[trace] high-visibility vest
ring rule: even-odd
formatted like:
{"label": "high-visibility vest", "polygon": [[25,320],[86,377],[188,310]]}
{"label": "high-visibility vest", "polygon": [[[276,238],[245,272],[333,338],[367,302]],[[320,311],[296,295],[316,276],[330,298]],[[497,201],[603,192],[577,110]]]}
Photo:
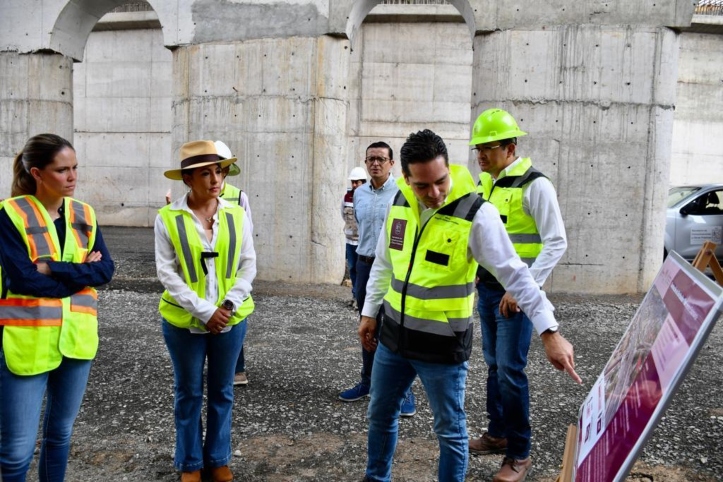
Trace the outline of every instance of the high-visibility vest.
{"label": "high-visibility vest", "polygon": [[[62,299],[37,297],[17,294],[9,290],[5,299],[0,299],[0,325],[4,325],[2,341],[5,360],[10,371],[17,375],[34,375],[52,370],[60,365],[63,356],[74,359],[89,360],[95,357],[98,346],[97,291],[91,287],[87,287],[73,295]],[[61,257],[60,243],[54,223],[44,206],[32,194],[8,199],[2,205],[27,246],[29,258],[34,262],[43,259],[79,263],[84,262],[90,249],[94,245],[97,231],[96,215],[89,205],[71,198],[64,198],[66,234]]]}
{"label": "high-visibility vest", "polygon": [[477,192],[485,199],[497,207],[506,230],[516,252],[525,263],[531,266],[543,248],[542,240],[535,221],[533,217],[525,213],[523,207],[523,199],[526,186],[531,182],[540,177],[546,177],[541,172],[532,167],[531,158],[524,158],[503,177],[495,183],[491,175],[484,172],[480,173],[480,181]]}
{"label": "high-visibility vest", "polygon": [[409,358],[438,363],[460,363],[468,359],[472,348],[475,262],[468,259],[468,246],[473,218],[484,202],[475,192],[474,180],[468,170],[462,166],[450,165],[452,188],[444,205],[438,209],[425,224],[421,224],[418,203],[411,189],[401,177],[398,183],[400,190],[395,197],[387,219],[388,251],[393,270],[390,286],[384,298],[384,319],[381,330],[380,339],[389,349]]}
{"label": "high-visibility vest", "polygon": [[224,183],[224,187],[220,195],[221,198],[230,203],[235,205],[239,205],[240,201],[240,196],[241,190],[238,188],[225,182]]}
{"label": "high-visibility vest", "polygon": [[[215,258],[215,271],[219,286],[218,307],[223,302],[226,294],[235,284],[240,256],[245,213],[243,209],[237,206],[219,209],[219,222],[215,251],[211,253],[206,251],[191,214],[185,210],[174,210],[170,204],[158,211],[167,230],[182,269],[185,282],[200,298],[205,298],[206,274],[206,259]],[[164,319],[178,328],[196,328],[205,329],[205,324],[179,305],[166,289],[159,302],[159,310]],[[250,295],[235,312],[227,325],[234,325],[243,321],[254,309],[254,301]]]}

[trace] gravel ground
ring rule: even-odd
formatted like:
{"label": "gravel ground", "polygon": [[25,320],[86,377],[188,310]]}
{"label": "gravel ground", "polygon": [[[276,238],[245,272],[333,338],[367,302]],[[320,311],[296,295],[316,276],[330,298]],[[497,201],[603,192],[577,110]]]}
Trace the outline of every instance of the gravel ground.
{"label": "gravel ground", "polygon": [[[235,453],[231,465],[238,481],[290,482],[295,481],[359,481],[363,478],[366,456],[366,401],[346,404],[336,400],[339,391],[356,383],[360,366],[360,348],[356,334],[357,314],[345,304],[351,294],[345,286],[317,286],[256,282],[254,292],[257,308],[250,321],[246,344],[249,386],[236,388],[232,443]],[[67,481],[177,481],[179,476],[172,467],[174,444],[172,366],[161,336],[157,306],[161,289],[154,272],[152,229],[104,228],[106,240],[117,264],[116,279],[100,293],[101,347],[92,371],[84,403],[76,423]],[[538,340],[533,342],[528,369],[530,380],[534,470],[528,481],[552,482],[559,472],[567,426],[576,422],[578,409],[641,301],[640,297],[551,296],[563,333],[576,347],[576,364],[585,384],[581,388],[549,365]],[[716,327],[627,481],[720,481],[723,470],[723,384],[721,328]],[[400,438],[393,471],[395,481],[434,482],[438,449],[432,429],[432,415],[419,381],[412,387],[418,399],[418,414],[400,422]],[[483,367],[478,326],[468,380],[466,403],[471,435],[478,436],[485,427]],[[471,456],[467,481],[490,481],[500,462],[500,456]]]}

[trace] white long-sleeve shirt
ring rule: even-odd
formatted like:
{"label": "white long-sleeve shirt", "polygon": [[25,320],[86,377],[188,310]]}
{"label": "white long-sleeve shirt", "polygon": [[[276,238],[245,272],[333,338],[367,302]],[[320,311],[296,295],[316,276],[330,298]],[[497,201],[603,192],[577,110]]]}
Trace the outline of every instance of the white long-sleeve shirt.
{"label": "white long-sleeve shirt", "polygon": [[[215,312],[219,303],[219,292],[215,266],[216,258],[207,258],[205,261],[208,273],[206,277],[205,297],[201,298],[186,284],[180,262],[169,235],[160,215],[155,219],[155,252],[157,272],[160,281],[179,305],[205,324]],[[252,283],[256,275],[256,256],[254,248],[251,223],[245,222],[242,231],[241,250],[235,284],[226,294],[225,299],[230,300],[238,308],[252,291]],[[172,208],[186,211],[191,214],[196,228],[205,250],[214,252],[218,233],[218,209],[232,207],[230,203],[220,198],[218,208],[214,215],[211,242],[207,239],[203,225],[188,206],[187,194],[173,203]],[[191,327],[191,332],[207,334],[207,331]],[[231,327],[226,326],[222,332],[228,331]]]}
{"label": "white long-sleeve shirt", "polygon": [[[534,219],[539,233],[543,247],[541,251],[530,268],[530,272],[538,285],[542,286],[566,251],[567,247],[566,233],[559,206],[555,189],[550,180],[544,177],[539,177],[526,186],[523,197],[523,211]],[[503,178],[523,159],[518,157],[514,162],[501,171],[495,182]]]}
{"label": "white long-sleeve shirt", "polygon": [[[491,272],[514,297],[521,308],[530,319],[539,335],[546,330],[558,326],[553,313],[554,308],[532,276],[529,269],[516,253],[508,236],[496,207],[487,201],[480,208],[473,219],[467,248],[468,260],[474,260]],[[387,230],[382,228],[376,248],[376,257],[370,273],[362,315],[375,318],[382,304],[383,299],[389,288],[393,271],[388,252],[388,241]],[[435,211],[431,209],[426,209],[422,214],[421,222],[424,223]],[[389,214],[388,208],[384,222],[385,227]]]}

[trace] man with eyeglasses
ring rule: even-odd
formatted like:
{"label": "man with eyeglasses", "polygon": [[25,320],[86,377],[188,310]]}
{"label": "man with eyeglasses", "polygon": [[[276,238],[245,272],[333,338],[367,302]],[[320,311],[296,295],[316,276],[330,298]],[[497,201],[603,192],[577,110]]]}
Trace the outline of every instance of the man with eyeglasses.
{"label": "man with eyeglasses", "polygon": [[[541,287],[565,252],[567,245],[565,230],[554,187],[547,177],[533,167],[530,158],[519,158],[516,151],[517,138],[525,135],[511,114],[501,109],[489,109],[480,114],[473,127],[471,140],[481,171],[478,193],[497,208],[508,235],[517,254],[527,264],[536,283]],[[486,407],[489,420],[488,427],[481,437],[469,440],[469,452],[475,454],[505,454],[502,466],[493,480],[497,482],[514,482],[524,480],[531,467],[531,429],[529,419],[529,392],[527,376],[525,372],[533,325],[526,313],[522,312],[515,298],[491,272],[480,265],[477,272],[478,310],[480,316],[484,359],[488,366]],[[540,334],[544,338],[558,330],[554,327]]]}
{"label": "man with eyeglasses", "polygon": [[[361,312],[366,298],[366,287],[370,272],[375,259],[375,250],[384,221],[385,214],[388,206],[398,191],[397,183],[391,173],[394,162],[392,148],[386,143],[381,141],[370,144],[366,151],[365,164],[370,177],[370,182],[359,186],[353,193],[354,216],[357,222],[359,239],[357,247],[356,284],[357,306]],[[370,392],[371,378],[375,352],[362,346],[362,361],[361,380],[353,387],[339,393],[339,399],[345,402],[353,402],[368,396]],[[401,416],[410,417],[416,413],[415,400],[411,388],[407,392],[402,405]],[[377,319],[381,321],[381,310]],[[377,330],[375,337],[379,335]]]}

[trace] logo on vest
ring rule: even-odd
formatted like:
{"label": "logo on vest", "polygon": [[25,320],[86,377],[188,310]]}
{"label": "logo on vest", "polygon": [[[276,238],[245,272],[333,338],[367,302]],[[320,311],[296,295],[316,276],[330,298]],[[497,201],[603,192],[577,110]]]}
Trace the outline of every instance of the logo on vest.
{"label": "logo on vest", "polygon": [[392,223],[389,247],[391,249],[403,250],[404,244],[404,237],[406,228],[407,220],[399,219],[394,219]]}

